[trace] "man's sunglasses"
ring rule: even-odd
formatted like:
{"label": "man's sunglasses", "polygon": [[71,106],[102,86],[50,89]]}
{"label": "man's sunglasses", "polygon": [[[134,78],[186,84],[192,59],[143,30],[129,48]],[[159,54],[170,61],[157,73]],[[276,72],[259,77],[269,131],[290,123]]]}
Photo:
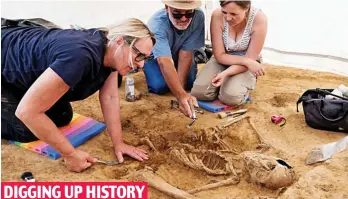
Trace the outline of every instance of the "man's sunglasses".
{"label": "man's sunglasses", "polygon": [[132,44],[132,48],[137,54],[136,58],[135,56],[135,61],[139,62],[143,61],[145,62],[152,59],[152,57],[150,56],[146,56],[146,54],[141,52],[133,45]]}
{"label": "man's sunglasses", "polygon": [[176,13],[172,13],[173,17],[176,19],[180,19],[184,16],[187,18],[192,18],[194,16],[194,12],[188,12],[190,13],[180,14]]}

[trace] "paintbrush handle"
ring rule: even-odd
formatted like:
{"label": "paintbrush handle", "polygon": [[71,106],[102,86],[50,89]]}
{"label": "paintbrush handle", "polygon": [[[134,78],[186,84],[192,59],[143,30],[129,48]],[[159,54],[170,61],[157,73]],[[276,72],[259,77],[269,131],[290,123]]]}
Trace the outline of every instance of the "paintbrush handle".
{"label": "paintbrush handle", "polygon": [[194,107],[195,106],[191,103],[188,103],[190,104],[190,108],[192,113],[193,119],[196,119],[196,113]]}
{"label": "paintbrush handle", "polygon": [[233,112],[230,111],[226,112],[222,112],[218,113],[218,117],[221,119],[231,116],[241,114],[243,114],[247,112],[247,109],[240,109],[240,110]]}

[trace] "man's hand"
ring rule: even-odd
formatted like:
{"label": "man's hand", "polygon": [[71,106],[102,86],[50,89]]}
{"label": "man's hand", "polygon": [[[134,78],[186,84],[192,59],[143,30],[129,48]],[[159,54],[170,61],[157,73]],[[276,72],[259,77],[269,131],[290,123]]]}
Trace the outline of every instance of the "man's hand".
{"label": "man's hand", "polygon": [[186,93],[181,94],[178,99],[179,104],[179,108],[184,114],[186,116],[190,118],[193,118],[194,109],[191,108],[196,107],[198,107],[198,103],[196,98],[195,97],[190,95]]}
{"label": "man's hand", "polygon": [[70,154],[63,157],[65,164],[68,169],[69,170],[75,172],[80,172],[86,169],[96,162],[96,159],[91,156],[87,153],[83,151],[76,149]]}
{"label": "man's hand", "polygon": [[247,66],[248,68],[255,77],[257,77],[265,75],[264,66],[256,61],[252,60],[250,61],[249,62]]}
{"label": "man's hand", "polygon": [[119,162],[122,163],[124,160],[123,156],[124,154],[128,155],[137,160],[142,162],[143,161],[148,159],[148,157],[147,152],[141,149],[139,149],[133,146],[128,145],[122,142],[121,142],[114,146],[115,150],[115,154]]}
{"label": "man's hand", "polygon": [[218,87],[221,86],[221,85],[226,77],[227,77],[226,70],[222,72],[217,74],[212,80],[212,84],[214,87]]}

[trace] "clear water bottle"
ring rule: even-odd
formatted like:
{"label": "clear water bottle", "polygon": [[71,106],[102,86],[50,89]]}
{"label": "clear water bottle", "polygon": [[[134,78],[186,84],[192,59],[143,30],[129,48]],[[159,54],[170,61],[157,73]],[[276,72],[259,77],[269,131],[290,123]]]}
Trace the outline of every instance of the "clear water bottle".
{"label": "clear water bottle", "polygon": [[125,97],[126,101],[133,102],[136,100],[134,84],[134,78],[132,77],[127,76],[126,78],[125,85]]}

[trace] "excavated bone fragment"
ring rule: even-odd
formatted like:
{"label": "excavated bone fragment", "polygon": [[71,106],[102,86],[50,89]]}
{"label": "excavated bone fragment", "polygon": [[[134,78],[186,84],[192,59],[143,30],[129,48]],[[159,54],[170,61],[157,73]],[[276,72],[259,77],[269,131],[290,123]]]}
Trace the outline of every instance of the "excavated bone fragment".
{"label": "excavated bone fragment", "polygon": [[186,192],[171,185],[151,171],[150,169],[143,169],[145,170],[140,170],[133,173],[125,177],[126,178],[131,180],[136,181],[148,182],[148,185],[153,188],[162,192],[174,198],[179,199],[197,199],[197,198],[190,194]]}
{"label": "excavated bone fragment", "polygon": [[179,162],[193,169],[197,170],[204,171],[211,175],[225,175],[232,174],[235,176],[237,176],[232,164],[225,157],[219,153],[215,151],[209,150],[195,150],[188,152],[187,154],[183,148],[179,149],[172,149],[170,153],[172,157],[173,157]]}

